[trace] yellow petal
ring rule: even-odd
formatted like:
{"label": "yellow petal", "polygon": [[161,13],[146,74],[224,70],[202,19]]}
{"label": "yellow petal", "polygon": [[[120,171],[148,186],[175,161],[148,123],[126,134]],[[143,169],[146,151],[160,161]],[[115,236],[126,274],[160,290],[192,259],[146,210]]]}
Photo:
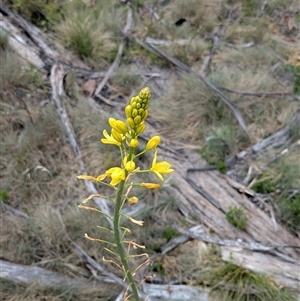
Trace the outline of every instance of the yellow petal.
{"label": "yellow petal", "polygon": [[149,189],[155,189],[160,187],[160,184],[156,183],[141,183],[141,186],[144,187],[148,188]]}
{"label": "yellow petal", "polygon": [[129,216],[126,217],[131,221],[131,222],[140,226],[143,226],[144,221],[139,221],[134,219]]}
{"label": "yellow petal", "polygon": [[82,179],[96,181],[97,183],[97,178],[96,178],[92,176],[86,175],[81,175],[77,176],[78,179]]}

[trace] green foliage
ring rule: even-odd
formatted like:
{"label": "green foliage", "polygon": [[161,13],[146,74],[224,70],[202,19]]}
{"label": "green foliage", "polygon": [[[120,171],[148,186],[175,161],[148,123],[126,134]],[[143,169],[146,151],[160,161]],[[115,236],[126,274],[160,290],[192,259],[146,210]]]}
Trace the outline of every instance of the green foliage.
{"label": "green foliage", "polygon": [[266,173],[267,174],[262,175],[262,176],[252,187],[252,188],[255,192],[264,194],[274,192],[276,189],[276,181]]}
{"label": "green foliage", "polygon": [[179,233],[171,227],[166,227],[163,232],[163,236],[166,241],[167,242],[176,237],[180,234]]}
{"label": "green foliage", "polygon": [[12,8],[23,14],[23,16],[37,26],[43,28],[48,28],[51,23],[59,21],[62,17],[63,13],[63,5],[68,1],[62,0],[64,1],[46,0],[12,0]]}
{"label": "green foliage", "polygon": [[216,167],[220,172],[225,173],[227,169],[225,162],[226,156],[229,155],[234,147],[235,133],[233,126],[228,125],[220,126],[211,133],[213,134],[206,139],[206,143],[199,151],[203,159],[207,161],[208,164],[216,165]]}
{"label": "green foliage", "polygon": [[247,223],[248,219],[245,212],[243,208],[234,206],[233,207],[229,207],[228,211],[226,213],[226,217],[227,221],[233,225],[237,228],[241,230],[243,230],[245,227]]}
{"label": "green foliage", "polygon": [[3,203],[9,204],[9,200],[10,198],[6,190],[0,190],[0,201],[5,202]]}
{"label": "green foliage", "polygon": [[38,71],[34,66],[22,64],[20,61],[20,59],[15,52],[8,47],[4,47],[4,42],[2,42],[3,47],[0,47],[1,66],[0,79],[0,89],[2,90],[11,87],[17,87],[30,88],[43,87],[43,82],[40,75],[39,75]]}
{"label": "green foliage", "polygon": [[283,289],[276,286],[274,282],[271,282],[263,276],[233,264],[234,263],[227,263],[224,265],[218,266],[212,271],[208,273],[207,277],[212,287],[212,292],[211,294],[214,300],[239,301],[284,301],[295,301],[291,293]]}
{"label": "green foliage", "polygon": [[287,223],[290,228],[296,231],[300,231],[300,195],[299,191],[295,193],[288,193],[286,192],[282,193],[278,201],[278,206],[280,211],[280,215],[282,219],[283,220]]}
{"label": "green foliage", "polygon": [[221,173],[225,174],[227,171],[227,166],[225,162],[220,161],[216,163],[216,165],[217,171],[218,169]]}
{"label": "green foliage", "polygon": [[298,95],[300,94],[300,65],[295,65],[287,64],[286,67],[286,71],[290,73],[292,75],[294,83],[293,86],[293,92]]}
{"label": "green foliage", "polygon": [[151,271],[159,274],[164,276],[165,274],[166,276],[166,271],[162,264],[159,262],[155,262],[151,267],[150,269]]}
{"label": "green foliage", "polygon": [[251,17],[256,16],[259,3],[259,0],[242,0],[243,10],[243,11],[246,17],[247,16]]}

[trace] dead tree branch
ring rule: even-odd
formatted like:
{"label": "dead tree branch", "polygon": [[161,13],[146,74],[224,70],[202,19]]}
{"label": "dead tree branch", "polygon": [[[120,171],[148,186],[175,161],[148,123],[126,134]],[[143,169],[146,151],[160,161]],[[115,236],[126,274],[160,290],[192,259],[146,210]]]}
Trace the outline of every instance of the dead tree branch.
{"label": "dead tree branch", "polygon": [[[63,86],[63,79],[65,75],[65,72],[61,64],[55,64],[51,70],[50,80],[52,89],[52,94],[51,98],[62,125],[63,125],[74,153],[78,160],[80,166],[80,170],[81,174],[87,174],[84,162],[81,158],[81,153],[76,137],[73,127],[70,121],[65,107],[63,102],[65,98],[65,94]],[[111,211],[106,200],[101,198],[94,198],[94,200],[97,205],[106,215],[111,216]],[[91,194],[99,194],[92,182],[87,180],[83,180],[90,195]],[[114,228],[111,220],[107,218],[107,222],[108,222],[111,228]]]}

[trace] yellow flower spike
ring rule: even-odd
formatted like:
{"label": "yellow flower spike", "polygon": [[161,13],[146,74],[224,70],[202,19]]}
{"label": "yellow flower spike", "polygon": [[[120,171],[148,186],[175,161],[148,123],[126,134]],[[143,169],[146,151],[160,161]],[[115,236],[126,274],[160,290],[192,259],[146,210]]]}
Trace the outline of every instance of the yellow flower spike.
{"label": "yellow flower spike", "polygon": [[101,141],[102,143],[107,144],[111,144],[119,146],[121,145],[121,142],[117,141],[115,138],[108,134],[106,130],[105,131],[104,129],[103,134],[105,138],[106,139],[102,138]]}
{"label": "yellow flower spike", "polygon": [[118,167],[113,167],[106,171],[106,175],[111,177],[111,179],[112,179],[110,183],[112,186],[116,186],[121,180],[125,180],[125,172],[122,168]]}
{"label": "yellow flower spike", "polygon": [[122,136],[122,135],[112,128],[111,133],[111,134],[115,140],[121,143],[123,139]]}
{"label": "yellow flower spike", "polygon": [[160,187],[160,184],[156,183],[143,183],[142,181],[141,186],[144,187],[145,187],[149,189],[156,189]]}
{"label": "yellow flower spike", "polygon": [[129,172],[133,171],[135,168],[135,163],[132,161],[130,161],[125,164],[125,169]]}
{"label": "yellow flower spike", "polygon": [[132,147],[136,148],[138,145],[139,144],[137,139],[131,139],[130,144],[129,143],[130,147]]}
{"label": "yellow flower spike", "polygon": [[137,197],[132,197],[128,200],[129,204],[135,204],[139,201]]}
{"label": "yellow flower spike", "polygon": [[157,147],[160,142],[160,140],[161,140],[159,136],[155,136],[151,138],[148,142],[146,146],[146,148],[148,151],[153,149]]}
{"label": "yellow flower spike", "polygon": [[157,160],[157,151],[155,151],[154,157],[153,159],[152,166],[150,169],[150,171],[155,173],[160,180],[163,181],[162,173],[163,174],[168,174],[174,172],[174,169],[171,168],[171,164],[165,161],[160,162],[156,162]]}

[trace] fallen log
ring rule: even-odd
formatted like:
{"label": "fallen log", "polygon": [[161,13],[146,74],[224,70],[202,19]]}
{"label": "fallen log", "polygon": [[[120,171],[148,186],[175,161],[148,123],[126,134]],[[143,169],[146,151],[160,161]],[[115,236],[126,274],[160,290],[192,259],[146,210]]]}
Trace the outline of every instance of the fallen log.
{"label": "fallen log", "polygon": [[281,260],[273,256],[259,252],[252,252],[239,248],[225,247],[221,247],[222,260],[226,261],[231,262],[246,269],[267,275],[274,280],[279,284],[283,286],[291,288],[298,294],[300,294],[300,289],[299,285],[300,283],[299,262],[293,263],[289,263],[283,260]]}
{"label": "fallen log", "polygon": [[[50,271],[44,268],[13,263],[2,260],[0,260],[0,276],[1,278],[25,285],[39,284],[41,286],[48,288],[58,288],[65,287],[77,289],[90,287],[93,288],[99,284],[99,280],[105,283],[114,283],[111,278],[100,276],[97,277],[98,283],[92,282],[87,279],[79,278],[71,278],[56,272]],[[208,301],[209,290],[207,289],[183,285],[161,285],[145,283],[143,286],[147,295],[151,298],[152,301],[187,301],[191,300],[196,301]]]}

